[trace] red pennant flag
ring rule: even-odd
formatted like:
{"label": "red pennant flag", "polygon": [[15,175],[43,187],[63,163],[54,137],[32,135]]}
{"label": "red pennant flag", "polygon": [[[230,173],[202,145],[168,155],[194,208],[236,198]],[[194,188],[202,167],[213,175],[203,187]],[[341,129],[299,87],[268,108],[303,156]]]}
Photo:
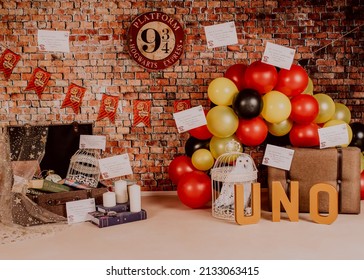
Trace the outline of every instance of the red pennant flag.
{"label": "red pennant flag", "polygon": [[75,114],[77,114],[79,113],[79,109],[82,102],[83,97],[86,91],[86,88],[79,86],[73,83],[72,82],[68,89],[65,100],[63,102],[61,108],[70,107],[72,107]]}
{"label": "red pennant flag", "polygon": [[178,100],[174,101],[174,112],[178,112],[183,111],[187,109],[190,109],[191,108],[191,104],[190,100]]}
{"label": "red pennant flag", "polygon": [[15,53],[8,49],[6,49],[2,54],[0,58],[0,72],[4,72],[4,75],[7,81],[12,73],[12,72],[19,60],[20,60],[21,56]]}
{"label": "red pennant flag", "polygon": [[106,117],[108,117],[111,121],[113,124],[115,121],[115,117],[118,105],[118,97],[116,96],[112,96],[105,94],[102,97],[101,105],[99,113],[97,120],[98,121]]}
{"label": "red pennant flag", "polygon": [[40,99],[41,97],[41,95],[48,82],[50,78],[51,74],[44,70],[38,67],[38,68],[35,69],[27,86],[25,90],[26,91],[30,90],[34,90],[37,94]]}
{"label": "red pennant flag", "polygon": [[134,126],[136,126],[141,123],[143,123],[145,126],[150,127],[151,123],[150,125],[151,116],[150,118],[151,112],[150,113],[151,107],[151,101],[145,101],[135,100],[134,103],[133,114],[134,112]]}

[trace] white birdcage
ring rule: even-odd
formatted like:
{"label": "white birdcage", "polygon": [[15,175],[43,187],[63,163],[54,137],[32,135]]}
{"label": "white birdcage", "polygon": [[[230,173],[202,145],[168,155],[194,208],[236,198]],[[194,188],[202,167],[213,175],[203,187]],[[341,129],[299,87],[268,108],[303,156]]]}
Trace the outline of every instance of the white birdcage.
{"label": "white birdcage", "polygon": [[220,155],[216,160],[214,166],[211,170],[212,194],[212,215],[217,218],[229,220],[235,220],[235,213],[234,186],[237,184],[244,184],[244,207],[245,215],[251,215],[251,184],[257,181],[257,170],[253,158],[247,154],[239,152],[231,152]]}
{"label": "white birdcage", "polygon": [[100,151],[96,149],[79,149],[71,158],[70,163],[67,174],[66,179],[77,184],[88,187],[96,188],[98,184],[100,176],[99,162],[100,156]]}

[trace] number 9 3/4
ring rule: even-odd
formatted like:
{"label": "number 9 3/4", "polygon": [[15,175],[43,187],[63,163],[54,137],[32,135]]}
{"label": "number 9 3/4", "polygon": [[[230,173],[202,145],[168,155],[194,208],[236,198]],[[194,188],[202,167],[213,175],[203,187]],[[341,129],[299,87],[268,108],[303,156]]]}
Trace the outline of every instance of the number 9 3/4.
{"label": "number 9 3/4", "polygon": [[159,60],[164,59],[170,55],[175,46],[175,37],[173,32],[168,26],[163,23],[159,23],[159,26],[150,26],[146,25],[138,34],[138,47],[141,52],[146,56],[150,58],[155,60]]}

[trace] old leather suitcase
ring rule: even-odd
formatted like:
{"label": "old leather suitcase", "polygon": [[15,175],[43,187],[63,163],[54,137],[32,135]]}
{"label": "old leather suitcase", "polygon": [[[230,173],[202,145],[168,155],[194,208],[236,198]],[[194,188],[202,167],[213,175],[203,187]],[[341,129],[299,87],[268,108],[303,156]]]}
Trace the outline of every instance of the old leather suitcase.
{"label": "old leather suitcase", "polygon": [[60,175],[62,179],[66,177],[71,158],[75,152],[79,149],[79,145],[80,135],[92,135],[93,131],[93,126],[89,123],[82,124],[75,122],[71,124],[50,125],[48,128],[48,133],[45,148],[45,153],[43,158],[40,163],[41,170],[54,170],[56,174]]}
{"label": "old leather suitcase", "polygon": [[[329,148],[325,149],[305,148],[292,148],[294,151],[291,167],[289,171],[272,167],[268,167],[269,206],[271,210],[271,202],[272,194],[271,190],[273,181],[279,181],[287,192],[290,181],[299,181],[299,212],[304,213],[309,212],[309,193],[310,189],[314,184],[321,183],[326,183],[336,187],[339,193],[339,213],[350,214],[356,214],[360,213],[360,149],[356,147],[346,147],[344,148]],[[319,194],[319,211],[326,214],[329,210],[328,205],[328,194],[323,192]]]}
{"label": "old leather suitcase", "polygon": [[76,190],[67,192],[53,193],[48,193],[37,195],[31,195],[30,198],[36,203],[40,206],[54,213],[67,218],[66,209],[66,202],[74,201],[78,200],[91,198],[95,198],[95,204],[103,204],[102,197],[103,193],[108,191],[107,187],[98,187],[98,188],[83,190]]}
{"label": "old leather suitcase", "polygon": [[93,125],[90,123],[81,124],[81,123],[74,122],[71,124],[54,124],[47,126],[32,126],[27,124],[23,126],[8,126],[10,143],[11,159],[13,161],[20,161],[39,160],[41,171],[48,170],[52,170],[63,178],[65,178],[67,173],[71,158],[75,152],[79,149],[79,145],[80,135],[92,135],[93,131]]}

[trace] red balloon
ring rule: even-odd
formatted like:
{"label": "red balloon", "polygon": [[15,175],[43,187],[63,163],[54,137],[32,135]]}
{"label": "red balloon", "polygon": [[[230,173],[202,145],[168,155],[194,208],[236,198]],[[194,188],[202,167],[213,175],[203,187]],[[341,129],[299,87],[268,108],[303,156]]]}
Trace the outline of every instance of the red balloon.
{"label": "red balloon", "polygon": [[224,76],[225,77],[233,81],[237,87],[239,91],[240,91],[245,88],[245,84],[244,75],[247,68],[247,65],[243,64],[235,64],[231,66],[230,66],[225,73]]}
{"label": "red balloon", "polygon": [[283,93],[289,97],[295,96],[302,93],[306,88],[308,84],[309,78],[307,73],[304,68],[299,65],[293,64],[289,70],[285,69],[281,69],[278,74],[278,80],[276,85],[274,89]]}
{"label": "red balloon", "polygon": [[190,135],[200,140],[206,140],[212,138],[213,134],[208,130],[207,125],[204,125],[193,129],[189,131]]}
{"label": "red balloon", "polygon": [[304,94],[299,94],[299,95],[292,97],[290,101],[291,101],[291,113],[289,118],[293,121],[297,123],[310,123],[314,121],[319,112],[319,105],[317,100],[312,95]]}
{"label": "red balloon", "polygon": [[182,176],[188,173],[190,173],[197,170],[193,165],[190,157],[183,155],[182,156],[178,156],[171,161],[168,168],[169,177],[173,183],[177,185]]}
{"label": "red balloon", "polygon": [[319,126],[315,123],[303,124],[299,124],[295,123],[289,133],[289,138],[292,145],[296,147],[310,147],[319,146],[319,137],[318,132]]}
{"label": "red balloon", "polygon": [[239,119],[239,123],[238,128],[235,134],[238,139],[243,145],[250,146],[256,146],[262,144],[265,140],[268,134],[268,128],[266,122],[260,117],[254,117],[256,118],[248,119]]}
{"label": "red balloon", "polygon": [[361,193],[361,200],[364,200],[364,169],[361,173],[360,179]]}
{"label": "red balloon", "polygon": [[[207,125],[205,125],[189,130],[189,132],[191,136],[200,140],[206,140],[212,138],[213,134],[208,130]],[[207,115],[208,110],[204,110],[205,116]]]}
{"label": "red balloon", "polygon": [[185,205],[191,208],[195,209],[204,207],[211,200],[212,196],[212,191],[211,180],[209,176],[205,173],[201,171],[194,171],[190,173],[189,172],[188,176],[183,176],[180,180],[177,186],[177,194],[181,202]]}
{"label": "red balloon", "polygon": [[260,94],[264,94],[271,91],[275,86],[277,82],[278,78],[278,73],[275,67],[271,65],[264,63],[260,61],[255,61],[247,67],[244,77],[246,88],[250,88],[255,90],[259,92]]}

